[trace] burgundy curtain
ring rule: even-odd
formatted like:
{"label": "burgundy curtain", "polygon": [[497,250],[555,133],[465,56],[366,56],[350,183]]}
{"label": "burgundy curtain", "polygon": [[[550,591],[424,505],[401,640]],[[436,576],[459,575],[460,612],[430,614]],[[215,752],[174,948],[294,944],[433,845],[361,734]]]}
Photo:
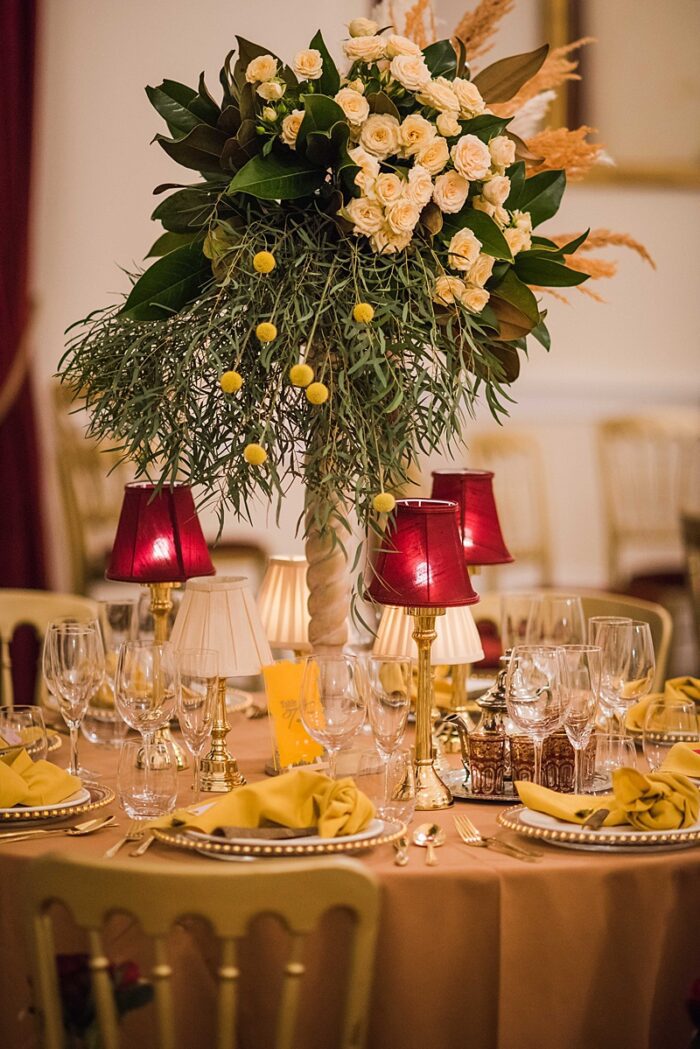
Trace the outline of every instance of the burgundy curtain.
{"label": "burgundy curtain", "polygon": [[0,587],[41,587],[45,585],[44,558],[42,539],[38,447],[27,361],[26,333],[28,318],[28,251],[36,13],[36,0],[0,0],[0,97],[3,101],[0,129],[0,329]]}

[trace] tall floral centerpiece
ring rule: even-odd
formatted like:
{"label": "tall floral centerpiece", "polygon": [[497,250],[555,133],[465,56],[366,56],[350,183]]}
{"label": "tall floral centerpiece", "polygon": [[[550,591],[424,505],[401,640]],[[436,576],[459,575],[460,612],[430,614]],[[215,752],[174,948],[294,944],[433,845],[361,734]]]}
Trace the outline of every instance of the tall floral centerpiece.
{"label": "tall floral centerpiece", "polygon": [[549,349],[549,336],[536,288],[577,286],[587,275],[566,264],[587,234],[559,244],[535,231],[557,211],[567,181],[564,170],[527,171],[531,151],[491,107],[506,102],[539,72],[548,48],[500,61],[471,77],[467,50],[458,38],[425,46],[363,18],[352,21],[343,47],[348,65],[339,71],[320,33],[288,65],[265,48],[241,38],[221,70],[218,102],[201,79],[196,90],[169,79],[146,93],[170,132],[155,139],[172,159],[198,176],[191,183],[157,186],[156,194],[169,192],[152,214],[165,228],[148,255],[157,260],[136,278],[124,303],[91,315],[75,329],[60,370],[90,412],[90,435],[116,442],[140,472],[164,484],[185,478],[202,489],[220,508],[247,516],[255,494],[280,500],[292,479],[302,479],[306,494],[304,522],[309,564],[311,642],[316,650],[345,643],[350,590],[345,548],[351,510],[364,527],[380,528],[417,457],[458,439],[480,393],[496,417],[503,412],[530,338]]}

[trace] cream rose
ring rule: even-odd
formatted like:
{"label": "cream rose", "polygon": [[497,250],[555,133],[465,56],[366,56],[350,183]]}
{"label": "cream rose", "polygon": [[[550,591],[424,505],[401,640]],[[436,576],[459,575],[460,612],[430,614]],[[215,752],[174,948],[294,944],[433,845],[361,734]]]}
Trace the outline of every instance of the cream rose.
{"label": "cream rose", "polygon": [[456,301],[461,300],[461,297],[465,290],[465,285],[461,278],[444,274],[436,279],[433,292],[433,300],[439,304],[444,305],[451,305]]}
{"label": "cream rose", "polygon": [[515,142],[506,136],[502,135],[491,139],[488,146],[492,161],[495,166],[501,168],[505,168],[514,163],[515,157]]}
{"label": "cream rose", "polygon": [[278,67],[278,61],[271,55],[265,54],[252,59],[246,68],[245,78],[248,83],[265,82],[273,79],[277,75]]}
{"label": "cream rose", "polygon": [[494,216],[496,209],[495,205],[492,204],[485,200],[483,196],[478,195],[473,198],[471,203],[473,208],[476,210],[481,211],[492,217]]}
{"label": "cream rose", "polygon": [[421,90],[430,80],[430,72],[422,55],[398,55],[391,60],[389,71],[392,77],[408,90],[414,92]]}
{"label": "cream rose", "polygon": [[421,50],[418,44],[404,36],[393,34],[386,39],[386,56],[391,59],[400,55],[405,56],[421,54]]}
{"label": "cream rose", "polygon": [[443,213],[454,214],[460,211],[467,199],[469,188],[469,181],[455,171],[451,170],[438,176],[435,181],[433,196],[433,200]]}
{"label": "cream rose", "polygon": [[344,215],[354,224],[354,233],[369,236],[380,230],[384,223],[384,214],[381,205],[377,202],[364,197],[359,197],[351,200],[344,210]]}
{"label": "cream rose", "polygon": [[292,67],[295,74],[300,80],[306,81],[319,79],[323,73],[323,59],[321,53],[316,49],[313,48],[299,51],[295,56],[292,63]]}
{"label": "cream rose", "polygon": [[496,206],[492,216],[498,224],[502,227],[510,225],[510,216],[508,210],[502,206]]}
{"label": "cream rose", "polygon": [[257,94],[266,101],[277,101],[281,99],[285,93],[286,87],[284,83],[277,80],[264,82],[259,84],[256,90]]}
{"label": "cream rose", "polygon": [[461,126],[454,113],[450,112],[440,112],[436,118],[436,122],[438,133],[446,138],[450,137],[454,137],[461,134]]}
{"label": "cream rose", "polygon": [[372,35],[361,35],[344,42],[343,46],[345,54],[352,62],[359,61],[368,64],[375,62],[385,57],[385,45],[383,40],[379,37]]}
{"label": "cream rose", "polygon": [[484,254],[480,254],[469,270],[467,275],[467,279],[470,284],[479,287],[483,287],[492,274],[495,259],[492,257]]}
{"label": "cream rose", "polygon": [[420,103],[442,112],[450,112],[456,114],[459,109],[459,102],[450,82],[443,76],[430,81],[421,89],[417,99]]}
{"label": "cream rose", "polygon": [[473,232],[466,227],[454,234],[450,242],[448,250],[448,261],[451,268],[467,272],[472,267],[478,256],[482,245]]}
{"label": "cream rose", "polygon": [[380,167],[378,159],[365,151],[360,145],[352,149],[348,150],[348,154],[351,158],[352,162],[360,167],[360,171],[355,175],[355,184],[368,196],[373,196],[373,189],[374,181],[380,172]]}
{"label": "cream rose", "polygon": [[529,233],[532,231],[532,222],[530,212],[517,210],[512,213],[512,218],[514,226]]}
{"label": "cream rose", "polygon": [[464,117],[471,117],[483,113],[486,107],[485,103],[477,87],[471,82],[463,78],[455,78],[452,82],[452,88],[458,100],[460,115]]}
{"label": "cream rose", "polygon": [[353,80],[348,82],[345,86],[350,89],[364,96],[365,90],[365,86],[360,78],[357,78]]}
{"label": "cream rose", "polygon": [[433,191],[433,182],[429,171],[421,165],[416,162],[409,172],[407,184],[405,190],[406,197],[413,203],[421,209],[430,201]]}
{"label": "cream rose", "polygon": [[351,88],[347,87],[340,89],[334,97],[336,101],[343,111],[349,122],[353,124],[360,124],[364,122],[369,115],[369,104],[364,96]]}
{"label": "cream rose", "polygon": [[364,36],[373,36],[379,31],[379,24],[370,19],[360,17],[351,20],[348,26],[348,30],[351,37],[356,38]]}
{"label": "cream rose", "polygon": [[513,255],[515,255],[524,250],[528,250],[531,246],[531,236],[527,231],[512,227],[503,230],[503,234]]}
{"label": "cream rose", "polygon": [[368,152],[383,159],[393,153],[397,153],[399,142],[399,122],[395,117],[385,114],[373,114],[368,117],[362,128],[360,136],[360,143]]}
{"label": "cream rose", "polygon": [[406,248],[412,239],[412,233],[410,232],[399,234],[394,233],[387,225],[370,238],[370,243],[373,250],[378,253],[386,254],[390,254],[398,252]]}
{"label": "cream rose", "polygon": [[401,200],[387,208],[386,213],[386,218],[387,224],[392,233],[400,235],[412,232],[418,222],[420,215],[420,209],[411,201],[407,199]]}
{"label": "cream rose", "polygon": [[277,118],[277,114],[275,110],[271,107],[264,107],[261,114],[263,119],[268,122],[275,122]]}
{"label": "cream rose", "polygon": [[489,293],[484,288],[467,286],[460,297],[460,301],[466,308],[472,312],[478,313],[482,311],[487,304],[489,299]]}
{"label": "cream rose", "polygon": [[391,205],[397,202],[401,199],[406,184],[403,179],[391,172],[385,172],[378,175],[374,183],[374,191],[376,198],[382,205],[387,206]]}
{"label": "cream rose", "polygon": [[451,150],[451,154],[455,168],[463,176],[471,180],[477,180],[482,179],[489,173],[491,160],[490,154],[487,146],[474,135],[468,134],[461,137]]}
{"label": "cream rose", "polygon": [[444,138],[436,138],[429,143],[421,148],[416,155],[416,160],[433,175],[439,174],[445,167],[449,159],[449,149],[447,143]]}
{"label": "cream rose", "polygon": [[437,137],[434,125],[424,117],[416,112],[406,117],[400,125],[399,138],[403,155],[410,156],[415,154]]}
{"label": "cream rose", "polygon": [[303,110],[296,109],[282,120],[282,128],[280,136],[283,142],[292,148],[296,148],[296,141],[301,124],[305,115]]}
{"label": "cream rose", "polygon": [[509,194],[510,190],[510,180],[507,176],[501,175],[495,175],[483,184],[482,191],[482,195],[486,201],[496,206],[503,205]]}

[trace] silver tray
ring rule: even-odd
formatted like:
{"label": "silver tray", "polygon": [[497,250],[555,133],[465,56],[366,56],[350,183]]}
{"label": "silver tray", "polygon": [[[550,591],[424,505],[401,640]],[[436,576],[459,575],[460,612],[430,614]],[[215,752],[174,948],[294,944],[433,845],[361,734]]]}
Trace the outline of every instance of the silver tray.
{"label": "silver tray", "polygon": [[510,780],[505,784],[506,790],[501,794],[487,795],[475,793],[470,789],[469,782],[463,769],[454,769],[444,773],[440,772],[440,777],[455,798],[459,800],[505,804],[511,805],[518,800],[517,795]]}

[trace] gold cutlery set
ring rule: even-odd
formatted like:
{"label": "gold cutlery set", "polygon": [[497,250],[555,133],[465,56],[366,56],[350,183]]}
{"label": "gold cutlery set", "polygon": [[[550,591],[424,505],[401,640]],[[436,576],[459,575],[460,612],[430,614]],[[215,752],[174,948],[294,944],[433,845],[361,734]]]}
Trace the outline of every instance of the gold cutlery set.
{"label": "gold cutlery set", "polygon": [[[543,853],[537,850],[516,845],[493,836],[484,836],[466,815],[454,815],[455,828],[462,842],[469,847],[485,848],[494,850],[524,862],[535,862],[542,857]],[[425,865],[436,866],[438,861],[435,850],[446,842],[446,831],[436,824],[425,823],[418,826],[414,831],[412,837],[413,844],[426,849]],[[409,863],[408,838],[404,836],[398,839],[394,844],[395,855],[394,862],[397,866],[405,866]]]}

